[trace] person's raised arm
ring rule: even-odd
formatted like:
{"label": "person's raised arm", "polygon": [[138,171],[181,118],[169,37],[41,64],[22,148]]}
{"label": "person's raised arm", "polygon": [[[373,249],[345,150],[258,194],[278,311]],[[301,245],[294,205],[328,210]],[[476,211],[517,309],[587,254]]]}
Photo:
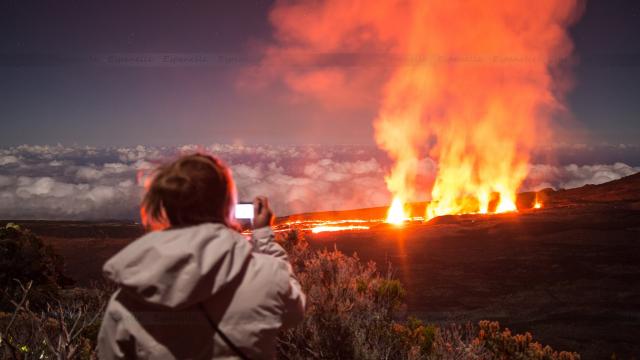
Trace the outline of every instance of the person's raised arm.
{"label": "person's raised arm", "polygon": [[266,197],[256,197],[253,204],[254,206],[254,212],[252,240],[254,245],[254,251],[270,255],[287,261],[287,255],[285,250],[278,244],[274,241],[275,236],[271,227],[274,220],[274,215],[272,210]]}
{"label": "person's raised arm", "polygon": [[274,219],[274,214],[270,207],[266,197],[257,197],[254,201],[254,230],[252,234],[252,240],[254,244],[254,251],[261,253],[270,255],[282,260],[283,271],[288,272],[288,285],[286,290],[280,294],[285,306],[285,311],[283,319],[283,327],[290,327],[295,325],[302,320],[306,303],[306,297],[302,290],[301,286],[296,278],[288,259],[286,251],[278,244],[274,241],[275,237],[271,227]]}

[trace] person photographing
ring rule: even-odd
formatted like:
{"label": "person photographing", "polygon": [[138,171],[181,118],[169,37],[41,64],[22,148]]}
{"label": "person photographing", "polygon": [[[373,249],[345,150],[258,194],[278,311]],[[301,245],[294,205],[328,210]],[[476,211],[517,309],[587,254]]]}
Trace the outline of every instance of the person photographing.
{"label": "person photographing", "polygon": [[141,206],[142,224],[151,231],[130,244],[106,262],[102,268],[105,276],[119,286],[108,302],[98,337],[98,357],[104,359],[273,359],[276,354],[276,338],[280,328],[294,326],[303,319],[306,299],[288,261],[286,251],[275,242],[271,227],[274,217],[267,198],[258,196],[254,201],[253,231],[250,240],[240,234],[234,215],[236,192],[230,170],[216,158],[201,153],[182,157],[157,169],[149,185]]}

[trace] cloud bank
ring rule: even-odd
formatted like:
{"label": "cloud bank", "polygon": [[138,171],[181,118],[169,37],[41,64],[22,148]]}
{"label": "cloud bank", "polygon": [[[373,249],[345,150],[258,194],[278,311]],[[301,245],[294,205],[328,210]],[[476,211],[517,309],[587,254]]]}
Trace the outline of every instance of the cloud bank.
{"label": "cloud bank", "polygon": [[[388,205],[390,198],[383,179],[391,164],[382,152],[371,147],[361,146],[249,146],[216,144],[204,147],[192,145],[177,147],[153,147],[105,148],[54,146],[22,146],[0,149],[0,219],[75,219],[80,220],[121,219],[138,220],[138,205],[143,193],[137,175],[150,172],[157,164],[187,152],[204,151],[220,157],[231,167],[238,187],[239,199],[246,202],[258,195],[268,195],[278,215],[313,211],[349,209]],[[547,187],[568,188],[611,181],[640,171],[640,167],[613,161],[607,164],[564,164],[555,166],[540,164],[532,165],[527,179],[523,185],[523,190],[535,190]],[[431,159],[423,159],[420,163],[419,180],[422,188],[428,188],[433,181],[437,166]]]}

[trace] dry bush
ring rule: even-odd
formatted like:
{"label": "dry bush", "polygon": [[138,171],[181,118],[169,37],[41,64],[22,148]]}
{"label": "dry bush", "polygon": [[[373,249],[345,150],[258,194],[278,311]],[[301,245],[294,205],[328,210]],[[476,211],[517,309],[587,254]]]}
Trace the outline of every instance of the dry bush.
{"label": "dry bush", "polygon": [[492,359],[501,359],[527,360],[531,359],[548,360],[579,360],[580,356],[576,353],[563,351],[559,352],[555,351],[549,346],[544,346],[537,342],[533,341],[533,336],[529,333],[512,335],[509,329],[501,330],[498,322],[493,322],[484,320],[479,322],[479,328],[478,341],[488,350],[493,354]]}
{"label": "dry bush", "polygon": [[472,324],[440,326],[425,323],[415,318],[404,319],[403,302],[404,290],[399,281],[391,277],[390,270],[383,275],[378,272],[374,262],[364,263],[355,255],[348,256],[336,250],[311,251],[301,233],[294,231],[280,236],[278,240],[289,253],[291,262],[307,296],[307,310],[304,322],[295,328],[282,332],[278,343],[279,357],[285,359],[437,359],[454,360],[493,359],[552,360],[571,360],[580,359],[577,353],[557,352],[534,341],[529,333],[522,335],[512,335],[508,329],[501,331],[497,322],[480,321],[478,328]]}
{"label": "dry bush", "polygon": [[56,359],[60,360],[71,359],[92,359],[96,358],[95,349],[95,341],[107,296],[105,292],[98,290],[91,290],[75,289],[68,293],[63,293],[54,305],[48,303],[45,310],[31,310],[30,299],[32,285],[30,281],[27,285],[19,284],[22,294],[19,300],[10,302],[16,307],[12,313],[0,313],[0,359]]}
{"label": "dry bush", "polygon": [[288,250],[291,262],[307,297],[307,312],[302,324],[281,334],[279,341],[279,353],[282,358],[295,359],[315,358],[326,359],[386,359],[401,354],[407,357],[412,348],[405,343],[405,338],[398,336],[393,319],[402,309],[402,299],[404,292],[400,282],[388,276],[382,276],[377,272],[375,262],[364,263],[355,256],[347,256],[337,250],[329,251],[310,251],[301,234],[292,231],[279,239],[283,246]]}
{"label": "dry bush", "polygon": [[475,328],[470,322],[464,325],[452,324],[445,326],[435,327],[435,333],[432,347],[429,348],[426,354],[426,359],[451,360],[466,360],[491,359],[491,354],[477,341]]}

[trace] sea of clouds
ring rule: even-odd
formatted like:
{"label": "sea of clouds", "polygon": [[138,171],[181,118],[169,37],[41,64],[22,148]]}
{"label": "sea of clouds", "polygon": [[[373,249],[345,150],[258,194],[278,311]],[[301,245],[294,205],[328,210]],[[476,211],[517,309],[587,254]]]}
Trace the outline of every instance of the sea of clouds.
{"label": "sea of clouds", "polygon": [[[386,205],[391,200],[383,179],[391,163],[381,151],[365,146],[265,146],[224,145],[165,147],[142,146],[115,148],[102,148],[71,146],[22,146],[0,148],[0,219],[76,219],[80,220],[117,219],[137,220],[138,206],[143,190],[139,179],[150,173],[156,165],[185,153],[203,151],[222,158],[232,169],[241,201],[249,201],[256,195],[268,195],[278,215],[315,211],[352,209]],[[548,187],[557,189],[578,187],[587,184],[599,184],[639,172],[638,147],[604,146],[598,148],[583,146],[567,146],[553,150],[557,155],[552,166],[542,162],[543,156],[534,157],[529,176],[523,185],[522,190],[535,190]],[[418,182],[426,189],[432,183],[438,166],[426,157],[420,163]],[[597,164],[585,162],[595,158],[601,161]],[[428,200],[426,193],[423,198],[415,200]]]}

